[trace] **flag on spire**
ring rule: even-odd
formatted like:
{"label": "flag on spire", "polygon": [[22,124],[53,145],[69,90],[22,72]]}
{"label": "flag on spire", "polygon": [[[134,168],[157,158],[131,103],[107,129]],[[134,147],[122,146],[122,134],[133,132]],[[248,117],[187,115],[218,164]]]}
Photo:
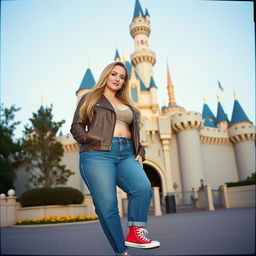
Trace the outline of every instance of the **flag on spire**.
{"label": "flag on spire", "polygon": [[224,89],[221,85],[220,81],[218,79],[218,86],[221,91],[224,91]]}

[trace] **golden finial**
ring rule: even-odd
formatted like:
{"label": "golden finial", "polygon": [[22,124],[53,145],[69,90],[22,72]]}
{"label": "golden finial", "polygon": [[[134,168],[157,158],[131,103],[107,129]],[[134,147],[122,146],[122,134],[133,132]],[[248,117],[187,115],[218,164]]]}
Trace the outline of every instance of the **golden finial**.
{"label": "golden finial", "polygon": [[237,100],[238,98],[236,92],[234,90],[234,100]]}
{"label": "golden finial", "polygon": [[219,103],[220,101],[220,97],[217,93],[217,99]]}
{"label": "golden finial", "polygon": [[122,49],[122,62],[125,63],[126,61],[126,59],[124,49]]}
{"label": "golden finial", "polygon": [[205,95],[204,98],[204,104],[207,104]]}
{"label": "golden finial", "polygon": [[40,106],[44,107],[44,97],[42,92],[42,95],[40,99],[40,103],[41,102]]}
{"label": "golden finial", "polygon": [[88,69],[90,69],[90,64],[88,60],[86,67]]}

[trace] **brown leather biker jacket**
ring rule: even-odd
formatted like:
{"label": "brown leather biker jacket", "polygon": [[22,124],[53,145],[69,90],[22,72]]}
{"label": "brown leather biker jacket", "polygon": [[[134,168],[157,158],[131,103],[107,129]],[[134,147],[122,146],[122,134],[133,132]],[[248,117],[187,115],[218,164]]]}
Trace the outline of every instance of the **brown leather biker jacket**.
{"label": "brown leather biker jacket", "polygon": [[[80,145],[80,152],[85,151],[100,150],[104,150],[110,151],[111,149],[112,139],[114,131],[116,120],[116,114],[111,104],[104,95],[101,98],[98,102],[94,107],[94,113],[91,123],[86,115],[83,121],[79,116],[79,111],[85,99],[87,94],[84,94],[81,98],[74,114],[73,120],[70,131],[74,138]],[[145,158],[145,151],[143,147],[140,142],[140,138],[138,122],[139,117],[136,111],[130,106],[129,106],[133,114],[133,121],[129,127],[131,132],[131,139],[133,142],[135,152],[135,156],[140,155],[144,162]]]}

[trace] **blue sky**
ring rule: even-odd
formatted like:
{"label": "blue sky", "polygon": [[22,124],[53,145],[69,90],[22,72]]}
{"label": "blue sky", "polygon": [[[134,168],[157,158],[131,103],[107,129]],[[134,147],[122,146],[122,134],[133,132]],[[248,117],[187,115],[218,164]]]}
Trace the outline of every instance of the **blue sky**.
{"label": "blue sky", "polygon": [[[62,130],[65,135],[69,132],[76,101],[75,92],[79,87],[89,61],[95,80],[97,80],[103,68],[113,60],[116,47],[121,55],[124,49],[127,60],[134,49],[134,42],[129,33],[129,28],[133,15],[135,0],[75,0],[71,1],[63,0],[17,0],[15,1],[1,1],[1,100],[7,108],[13,104],[22,108],[16,115],[16,120],[22,121],[16,132],[16,136],[20,138],[24,126],[40,106],[42,95],[46,105],[53,104],[53,113],[55,121],[66,120]],[[149,39],[149,46],[156,54],[156,63],[154,67],[154,77],[158,90],[158,99],[160,106],[168,103],[167,92],[167,77],[166,64],[168,60],[174,86],[176,102],[187,110],[202,112],[203,98],[205,97],[210,108],[216,115],[217,101],[216,93],[220,94],[222,106],[230,119],[234,102],[233,91],[237,93],[239,101],[251,121],[255,122],[255,60],[253,10],[253,2],[233,1],[155,0],[140,0],[143,10],[147,7],[151,17],[151,33]],[[221,81],[224,91],[219,90],[217,80]]]}

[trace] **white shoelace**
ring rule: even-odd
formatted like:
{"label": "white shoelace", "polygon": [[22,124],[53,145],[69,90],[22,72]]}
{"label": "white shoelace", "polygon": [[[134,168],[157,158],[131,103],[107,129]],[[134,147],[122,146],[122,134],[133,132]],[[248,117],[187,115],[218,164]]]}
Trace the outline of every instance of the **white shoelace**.
{"label": "white shoelace", "polygon": [[151,241],[150,240],[150,239],[146,238],[146,234],[149,232],[144,228],[139,228],[138,230],[137,228],[137,233],[139,238],[147,242]]}

